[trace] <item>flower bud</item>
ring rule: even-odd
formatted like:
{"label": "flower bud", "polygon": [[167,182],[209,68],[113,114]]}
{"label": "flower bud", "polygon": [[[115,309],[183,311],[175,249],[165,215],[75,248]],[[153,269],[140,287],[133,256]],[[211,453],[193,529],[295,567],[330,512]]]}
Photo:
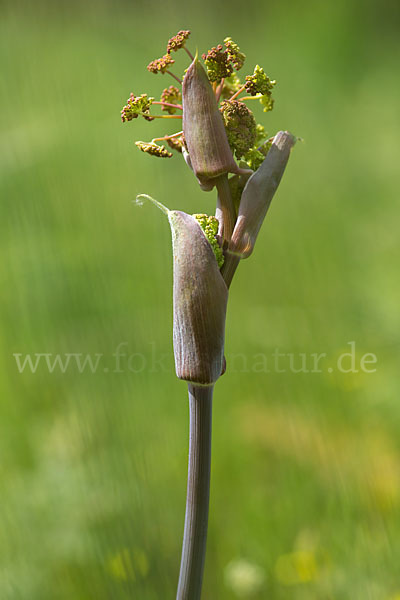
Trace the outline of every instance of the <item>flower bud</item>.
{"label": "flower bud", "polygon": [[279,184],[289,158],[291,150],[296,140],[288,131],[281,131],[276,135],[265,159],[259,168],[248,180],[243,191],[240,202],[237,220],[228,249],[229,253],[246,258],[252,253],[258,233],[262,224],[276,190]]}
{"label": "flower bud", "polygon": [[219,269],[217,249],[213,245],[213,236],[216,230],[214,218],[206,215],[189,215],[180,211],[171,211],[163,205],[146,194],[139,194],[136,199],[137,204],[143,204],[143,200],[149,200],[167,216],[171,227],[173,250],[173,337],[176,373],[179,378],[198,385],[213,385],[225,370],[224,347],[226,308],[228,296],[228,290]]}
{"label": "flower bud", "polygon": [[212,385],[222,373],[224,366],[224,343],[226,310],[228,290],[219,270],[218,263],[211,245],[195,217],[179,211],[169,211],[168,216],[172,232],[174,265],[173,304],[174,315],[173,322],[173,336],[176,373],[179,378],[197,384]]}
{"label": "flower bud", "polygon": [[204,183],[227,172],[238,173],[238,167],[234,160],[228,141],[222,117],[219,111],[214,92],[204,69],[196,57],[186,72],[183,82],[182,100],[183,108],[183,130],[192,168],[199,181]]}

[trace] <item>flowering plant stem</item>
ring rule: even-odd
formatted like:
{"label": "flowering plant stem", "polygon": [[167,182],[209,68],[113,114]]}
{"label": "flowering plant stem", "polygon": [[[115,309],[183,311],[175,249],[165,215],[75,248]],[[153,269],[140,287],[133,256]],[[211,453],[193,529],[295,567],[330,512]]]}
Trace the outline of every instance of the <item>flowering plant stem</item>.
{"label": "flowering plant stem", "polygon": [[[189,413],[190,423],[187,492],[184,530],[180,571],[176,600],[199,600],[201,596],[207,537],[209,505],[211,453],[212,415],[212,402],[214,386],[196,386],[188,383],[189,401]],[[238,257],[229,254],[221,272],[228,289],[240,260]]]}
{"label": "flowering plant stem", "polygon": [[177,594],[177,600],[200,600],[204,567],[207,534],[209,503],[211,452],[212,407],[213,386],[199,386],[188,384],[189,398],[190,426],[188,472],[186,510],[181,563]]}
{"label": "flowering plant stem", "polygon": [[[166,214],[171,228],[173,252],[173,332],[175,367],[178,378],[189,383],[190,434],[185,522],[177,600],[200,600],[205,559],[209,505],[211,446],[212,401],[214,384],[227,368],[224,356],[225,324],[229,288],[240,261],[249,257],[253,251],[257,236],[284,171],[296,138],[286,131],[281,131],[271,138],[242,100],[259,99],[266,113],[273,108],[272,90],[276,82],[268,77],[262,68],[256,64],[252,75],[247,75],[243,84],[234,72],[242,68],[246,56],[229,36],[224,39],[225,50],[221,44],[203,54],[204,69],[197,54],[194,58],[185,45],[190,34],[190,30],[181,30],[167,42],[167,54],[150,62],[147,68],[151,73],[168,73],[182,85],[182,91],[172,85],[164,89],[159,102],[146,94],[137,95],[131,94],[121,112],[122,122],[131,121],[141,116],[148,121],[155,119],[182,119],[182,131],[153,138],[151,143],[136,141],[136,146],[142,151],[155,157],[170,158],[174,155],[156,141],[163,141],[182,156],[204,192],[217,188],[217,203],[215,216],[198,213],[191,215],[178,210],[170,210],[146,194],[139,194],[137,202],[148,199]],[[193,62],[186,70],[182,81],[168,69],[175,63],[170,53],[183,47]],[[169,115],[156,115],[149,112],[152,104],[159,105]],[[245,89],[250,96],[236,100]],[[182,115],[171,114],[182,109]]]}

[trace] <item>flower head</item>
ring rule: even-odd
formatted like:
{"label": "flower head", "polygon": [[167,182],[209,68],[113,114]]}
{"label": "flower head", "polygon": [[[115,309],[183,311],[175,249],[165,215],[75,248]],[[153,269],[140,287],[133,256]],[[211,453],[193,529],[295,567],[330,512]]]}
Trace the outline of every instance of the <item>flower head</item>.
{"label": "flower head", "polygon": [[173,156],[164,146],[160,146],[154,143],[148,143],[141,141],[134,142],[138,148],[142,151],[151,155],[164,158],[168,157],[168,158]]}
{"label": "flower head", "polygon": [[253,114],[249,108],[242,102],[235,100],[223,102],[220,109],[224,121],[229,143],[237,158],[241,158],[254,144],[256,139],[256,122]]}
{"label": "flower head", "polygon": [[126,104],[121,111],[121,118],[123,122],[138,118],[139,115],[143,116],[146,120],[150,121],[154,119],[149,113],[151,105],[155,98],[150,97],[146,94],[142,94],[141,96],[135,96],[132,92]]}
{"label": "flower head", "polygon": [[209,216],[205,214],[193,214],[192,216],[196,219],[202,229],[204,233],[211,245],[215,256],[218,263],[219,268],[221,268],[224,262],[224,257],[222,249],[219,244],[216,237],[218,230],[219,224],[218,219],[214,216]]}
{"label": "flower head", "polygon": [[274,103],[274,99],[270,96],[266,95],[262,95],[264,96],[261,96],[260,101],[261,105],[264,107],[263,112],[267,112],[273,109]]}
{"label": "flower head", "polygon": [[244,159],[248,166],[254,171],[255,171],[260,167],[266,156],[267,152],[263,153],[261,149],[253,147],[248,150],[244,156]]}
{"label": "flower head", "polygon": [[147,67],[148,71],[156,74],[160,72],[164,74],[166,73],[170,65],[174,64],[174,61],[169,53],[160,58],[152,61],[151,61]]}
{"label": "flower head", "polygon": [[211,82],[219,81],[223,78],[226,78],[233,74],[233,69],[229,55],[227,50],[224,51],[222,45],[219,45],[210,49],[207,53],[202,55],[202,57],[206,65],[208,77]]}
{"label": "flower head", "polygon": [[[176,86],[171,85],[163,90],[161,97],[161,102],[171,104],[175,104],[182,101],[182,95],[180,90]],[[162,110],[167,112],[170,114],[175,114],[177,109],[173,107],[163,105]]]}
{"label": "flower head", "polygon": [[257,147],[261,145],[264,142],[268,136],[267,132],[265,130],[264,126],[260,124],[256,124],[256,137],[255,144]]}
{"label": "flower head", "polygon": [[167,137],[166,140],[167,144],[174,150],[178,152],[182,153],[183,141],[183,136],[179,136],[181,137]]}
{"label": "flower head", "polygon": [[227,49],[228,58],[233,65],[236,70],[241,69],[245,61],[246,55],[241,52],[239,47],[230,37],[224,38],[224,43]]}
{"label": "flower head", "polygon": [[188,30],[181,30],[174,36],[169,39],[167,46],[167,54],[171,54],[171,51],[176,51],[181,48],[185,46],[186,41],[190,35],[191,32]]}
{"label": "flower head", "polygon": [[258,65],[256,65],[253,75],[249,76],[246,76],[246,91],[253,96],[257,94],[267,95],[270,96],[273,88],[276,83],[276,81],[269,78],[265,73],[263,69]]}

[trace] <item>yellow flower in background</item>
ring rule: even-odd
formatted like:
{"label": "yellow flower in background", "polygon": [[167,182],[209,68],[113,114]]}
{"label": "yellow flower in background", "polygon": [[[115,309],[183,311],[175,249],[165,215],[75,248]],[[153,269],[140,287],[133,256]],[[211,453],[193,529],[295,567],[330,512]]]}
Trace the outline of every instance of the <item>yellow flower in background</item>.
{"label": "yellow flower in background", "polygon": [[317,580],[320,575],[320,570],[315,553],[311,551],[305,551],[303,550],[281,555],[277,560],[275,566],[275,574],[278,581],[285,585],[293,585],[311,582]]}
{"label": "yellow flower in background", "polygon": [[139,577],[143,578],[147,576],[149,569],[149,563],[146,555],[141,549],[135,549],[131,551],[126,547],[119,552],[109,558],[106,565],[107,570],[113,578],[123,581],[135,581]]}

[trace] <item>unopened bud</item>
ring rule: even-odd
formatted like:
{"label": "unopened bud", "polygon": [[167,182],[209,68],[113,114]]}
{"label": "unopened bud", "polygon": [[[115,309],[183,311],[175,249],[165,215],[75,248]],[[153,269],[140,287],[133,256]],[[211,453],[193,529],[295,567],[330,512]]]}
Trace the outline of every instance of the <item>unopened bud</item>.
{"label": "unopened bud", "polygon": [[182,95],[183,105],[183,128],[185,140],[190,159],[192,169],[200,182],[204,183],[227,172],[238,173],[238,167],[234,160],[225,129],[222,117],[219,111],[215,95],[204,69],[196,57],[188,69],[184,78]]}
{"label": "unopened bud", "polygon": [[248,180],[242,194],[236,223],[229,246],[228,252],[239,256],[246,259],[253,250],[257,236],[276,190],[279,184],[289,158],[291,150],[295,143],[296,139],[293,135],[286,131],[281,131],[275,137],[265,159],[259,168]]}

